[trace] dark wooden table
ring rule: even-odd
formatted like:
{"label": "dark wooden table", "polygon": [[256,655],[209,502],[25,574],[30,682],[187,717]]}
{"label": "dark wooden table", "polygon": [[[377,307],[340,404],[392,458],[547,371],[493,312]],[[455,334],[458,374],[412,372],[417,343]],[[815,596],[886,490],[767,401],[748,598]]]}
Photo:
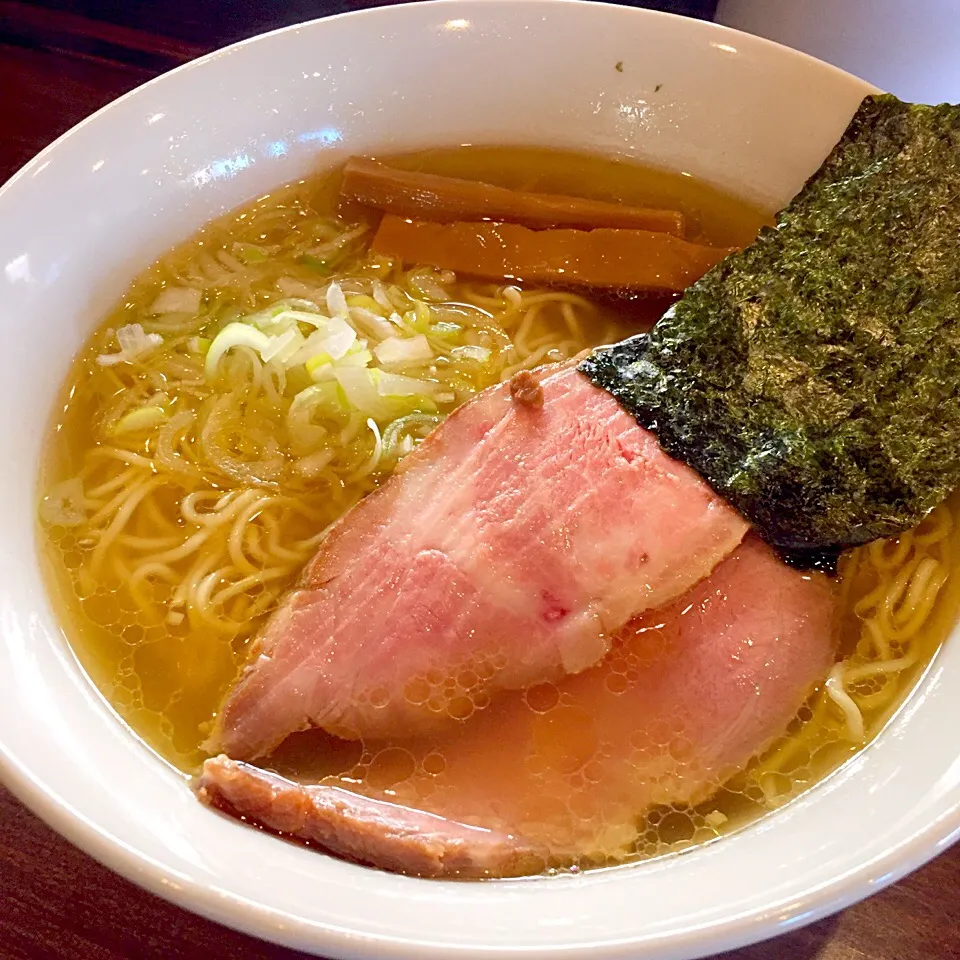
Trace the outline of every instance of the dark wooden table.
{"label": "dark wooden table", "polygon": [[[0,2],[0,183],[52,139],[102,105],[162,71],[228,42],[283,24],[369,4],[347,0],[47,0],[41,3]],[[225,960],[229,958],[293,960],[299,955],[226,930],[173,907],[117,877],[60,838],[0,787],[0,960]],[[960,845],[905,880],[844,913],[778,940],[725,955],[727,960],[960,960]],[[667,0],[638,4],[709,17],[715,5],[711,0]]]}

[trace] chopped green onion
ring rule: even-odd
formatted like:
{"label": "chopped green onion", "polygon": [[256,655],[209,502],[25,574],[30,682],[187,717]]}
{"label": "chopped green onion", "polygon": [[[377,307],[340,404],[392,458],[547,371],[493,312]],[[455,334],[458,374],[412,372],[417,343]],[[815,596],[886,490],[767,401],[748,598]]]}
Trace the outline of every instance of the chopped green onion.
{"label": "chopped green onion", "polygon": [[331,449],[324,449],[305,456],[298,460],[295,465],[295,468],[298,473],[308,479],[314,479],[319,476],[335,457],[335,451]]}
{"label": "chopped green onion", "polygon": [[379,279],[374,279],[372,286],[373,299],[387,312],[392,312],[395,308],[388,294],[387,290]]}
{"label": "chopped green onion", "polygon": [[333,281],[327,288],[326,297],[326,303],[328,312],[331,318],[344,318],[348,317],[349,313],[347,302],[345,297],[339,284]]}
{"label": "chopped green onion", "polygon": [[408,278],[409,284],[418,297],[435,301],[443,301],[448,299],[447,291],[439,284],[433,271],[428,268],[411,273]]}
{"label": "chopped green onion", "polygon": [[345,400],[337,384],[333,381],[307,387],[295,396],[287,413],[286,422],[292,448],[299,456],[315,450],[325,439],[328,433],[326,429],[314,422],[318,418],[335,418],[345,411]]}
{"label": "chopped green onion", "polygon": [[334,376],[342,388],[350,405],[362,413],[374,418],[380,422],[387,422],[417,410],[435,412],[436,407],[430,395],[432,385],[412,378],[385,374],[375,369],[338,366],[334,368]]}
{"label": "chopped green onion", "polygon": [[55,525],[69,527],[80,525],[86,519],[85,500],[83,484],[79,476],[56,484],[42,500],[40,506],[41,517],[48,523]]}
{"label": "chopped green onion", "polygon": [[305,339],[297,327],[291,327],[281,333],[269,338],[270,342],[265,348],[260,351],[263,362],[269,362],[275,358],[282,363],[293,357],[303,346]]}
{"label": "chopped green onion", "polygon": [[203,294],[201,290],[193,288],[173,287],[165,287],[154,301],[149,310],[153,314],[176,313],[186,313],[195,315],[199,312]]}
{"label": "chopped green onion", "polygon": [[332,369],[333,359],[329,354],[321,352],[307,360],[304,367],[313,379],[329,379],[329,377],[317,375],[325,368],[328,368],[332,377]]}
{"label": "chopped green onion", "polygon": [[416,301],[413,309],[404,313],[402,320],[404,326],[416,333],[426,333],[430,328],[432,319],[432,314],[428,305],[420,301]]}
{"label": "chopped green onion", "polygon": [[215,337],[208,350],[205,362],[205,374],[208,379],[213,379],[216,374],[217,367],[222,356],[232,348],[238,346],[248,346],[262,354],[264,350],[269,348],[271,338],[261,331],[247,323],[241,322],[233,322],[224,327]]}
{"label": "chopped green onion", "polygon": [[97,357],[97,362],[102,366],[108,366],[123,362],[130,362],[147,353],[163,343],[163,337],[156,333],[145,333],[143,328],[138,322],[120,327],[115,334],[120,349],[118,353],[112,354],[102,354]]}
{"label": "chopped green onion", "polygon": [[371,418],[366,421],[367,425],[374,435],[375,441],[374,449],[368,460],[345,478],[346,482],[354,482],[370,474],[375,471],[382,457],[383,447],[380,431],[376,421]]}
{"label": "chopped green onion", "polygon": [[440,416],[422,413],[413,413],[395,420],[389,424],[383,432],[384,457],[400,456],[408,452],[408,449],[401,450],[399,437],[403,434],[403,441],[412,440],[412,434],[417,434],[416,442],[423,438],[436,426],[442,421]]}
{"label": "chopped green onion", "polygon": [[324,276],[328,276],[332,273],[332,269],[325,261],[304,253],[298,259],[299,263]]}
{"label": "chopped green onion", "polygon": [[463,328],[461,325],[446,321],[439,321],[433,324],[429,331],[432,336],[436,336],[445,339],[456,337],[462,332]]}
{"label": "chopped green onion", "polygon": [[232,248],[235,255],[239,259],[247,265],[265,262],[268,258],[268,251],[262,247],[249,243],[235,242]]}
{"label": "chopped green onion", "polygon": [[161,406],[155,405],[147,405],[132,410],[119,419],[113,426],[112,431],[115,435],[134,432],[150,428],[164,422],[167,418],[167,414]]}
{"label": "chopped green onion", "polygon": [[366,367],[372,362],[373,356],[366,347],[366,341],[359,340],[339,362],[339,366],[352,367]]}
{"label": "chopped green onion", "polygon": [[391,337],[386,339],[373,349],[374,354],[380,363],[386,365],[399,365],[423,363],[433,359],[434,354],[426,338],[422,333],[412,338]]}
{"label": "chopped green onion", "polygon": [[395,336],[398,332],[398,326],[374,311],[360,306],[350,306],[350,318],[354,324],[363,328],[369,334],[380,340]]}
{"label": "chopped green onion", "polygon": [[455,347],[450,351],[455,358],[472,360],[482,364],[487,362],[491,355],[491,350],[484,347],[473,345],[465,345]]}
{"label": "chopped green onion", "polygon": [[[365,308],[377,314],[382,314],[382,305],[373,298],[369,296],[361,294],[357,294],[346,297],[347,308]],[[392,311],[392,306],[387,309]]]}
{"label": "chopped green onion", "polygon": [[375,369],[370,371],[374,376],[378,392],[382,396],[412,396],[421,395],[432,396],[436,391],[436,383],[398,374],[389,373]]}

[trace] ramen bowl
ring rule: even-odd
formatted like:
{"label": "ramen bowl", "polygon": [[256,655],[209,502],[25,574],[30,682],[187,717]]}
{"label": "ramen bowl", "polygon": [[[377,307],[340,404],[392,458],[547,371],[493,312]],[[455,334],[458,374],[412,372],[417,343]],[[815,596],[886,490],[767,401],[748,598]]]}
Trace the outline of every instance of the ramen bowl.
{"label": "ramen bowl", "polygon": [[0,556],[0,773],[8,787],[56,829],[107,866],[189,910],[271,941],[330,957],[580,957],[681,958],[701,956],[780,933],[830,913],[888,884],[945,848],[960,830],[960,746],[952,736],[960,693],[960,636],[945,643],[907,701],[876,740],[813,790],[740,832],[675,856],[615,869],[518,881],[439,882],[386,874],[286,843],[213,814],[197,802],[180,774],[160,760],[121,722],[80,668],[54,615],[42,582],[36,534],[37,465],[59,385],[84,339],[139,269],[211,218],[274,187],[355,154],[463,144],[510,144],[570,148],[637,160],[691,175],[771,210],[788,201],[828,152],[870,86],[840,71],[782,47],[707,23],[602,4],[533,0],[451,1],[376,9],[297,26],[247,41],[189,64],[121,98],[48,147],[0,191],[0,317],[6,346],[0,358],[0,496],[4,505]]}

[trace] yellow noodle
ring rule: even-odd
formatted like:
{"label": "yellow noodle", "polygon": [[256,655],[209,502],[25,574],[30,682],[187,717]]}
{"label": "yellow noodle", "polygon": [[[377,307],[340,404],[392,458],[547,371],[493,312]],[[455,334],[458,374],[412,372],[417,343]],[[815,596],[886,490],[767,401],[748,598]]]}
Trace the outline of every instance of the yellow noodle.
{"label": "yellow noodle", "polygon": [[[90,508],[93,501],[101,498],[107,494],[119,489],[124,488],[129,485],[134,478],[137,471],[137,467],[131,467],[121,472],[100,484],[86,490],[86,495],[88,499],[87,507]],[[89,464],[90,468],[95,465]]]}
{"label": "yellow noodle", "polygon": [[243,578],[224,588],[210,598],[210,605],[215,606],[223,605],[232,598],[248,592],[252,587],[264,584],[269,581],[289,577],[291,572],[290,565],[279,567],[263,569]]}
{"label": "yellow noodle", "polygon": [[228,554],[235,568],[247,574],[254,574],[258,567],[247,556],[244,550],[244,537],[247,526],[262,509],[263,501],[258,500],[238,514],[230,528],[226,540]]}
{"label": "yellow noodle", "polygon": [[129,520],[137,506],[149,493],[160,485],[161,480],[157,478],[152,480],[143,481],[126,492],[125,498],[108,526],[102,533],[92,554],[90,564],[91,571],[95,573],[102,564],[108,549]]}
{"label": "yellow noodle", "polygon": [[[855,642],[842,644],[839,658],[823,688],[809,702],[807,719],[766,753],[747,771],[745,784],[755,784],[767,805],[779,805],[790,795],[771,797],[764,790],[764,777],[792,768],[799,761],[811,768],[807,779],[844,756],[842,743],[847,742],[849,751],[876,736],[909,687],[909,682],[950,623],[940,615],[938,631],[931,633],[931,624],[938,615],[938,599],[957,567],[960,544],[955,534],[953,513],[960,503],[960,497],[953,498],[952,504],[936,508],[916,529],[890,541],[874,543],[850,552],[841,558],[839,595],[842,609],[851,610],[860,626]],[[804,788],[805,777],[793,775],[793,794]]]}
{"label": "yellow noodle", "polygon": [[143,467],[150,472],[154,472],[155,468],[152,460],[130,451],[113,447],[96,446],[92,448],[89,455],[92,457],[107,457],[119,460],[129,465],[134,465]]}
{"label": "yellow noodle", "polygon": [[151,537],[139,536],[131,534],[121,534],[118,538],[118,544],[124,547],[128,547],[134,550],[147,551],[165,549],[175,545],[180,539],[175,536],[165,536]]}

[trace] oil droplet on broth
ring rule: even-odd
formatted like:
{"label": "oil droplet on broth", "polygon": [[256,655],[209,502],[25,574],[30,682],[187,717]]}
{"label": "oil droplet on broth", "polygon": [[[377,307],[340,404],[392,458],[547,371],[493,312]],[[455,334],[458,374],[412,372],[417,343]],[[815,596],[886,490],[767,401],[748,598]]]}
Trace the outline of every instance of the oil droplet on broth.
{"label": "oil droplet on broth", "polygon": [[446,761],[442,753],[432,752],[426,755],[421,762],[421,766],[425,773],[429,775],[434,776],[442,773],[446,766]]}
{"label": "oil droplet on broth", "polygon": [[405,701],[413,705],[419,706],[427,702],[430,697],[431,691],[431,684],[424,678],[418,678],[408,682],[405,687],[404,692]]}
{"label": "oil droplet on broth", "polygon": [[576,773],[595,756],[598,746],[596,726],[593,716],[581,707],[569,706],[558,706],[548,712],[537,716],[532,723],[533,740],[536,750],[548,769],[567,774]]}
{"label": "oil droplet on broth", "polygon": [[381,790],[392,788],[410,779],[417,770],[418,762],[410,750],[399,747],[386,747],[375,754],[366,773],[365,784],[370,787]]}
{"label": "oil droplet on broth", "polygon": [[560,696],[556,686],[551,683],[545,683],[527,689],[524,694],[524,700],[530,710],[539,714],[546,713],[555,708],[559,702]]}

